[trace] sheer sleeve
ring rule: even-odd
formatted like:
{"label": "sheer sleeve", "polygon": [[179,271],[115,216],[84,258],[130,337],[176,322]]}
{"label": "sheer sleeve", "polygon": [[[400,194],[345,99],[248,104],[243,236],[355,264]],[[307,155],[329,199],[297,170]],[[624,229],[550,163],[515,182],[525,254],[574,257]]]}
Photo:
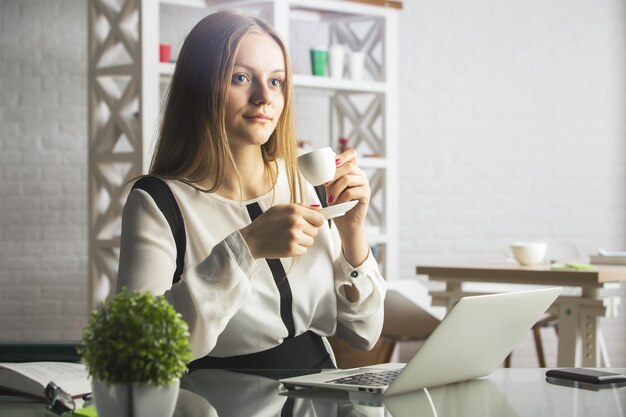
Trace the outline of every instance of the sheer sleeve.
{"label": "sheer sleeve", "polygon": [[[336,227],[331,227],[335,252],[334,266],[335,288],[337,299],[338,320],[337,327],[337,335],[356,348],[364,350],[371,350],[381,334],[384,315],[384,300],[386,289],[386,283],[379,270],[378,264],[370,251],[366,260],[359,266],[351,266],[344,256],[341,247],[341,242]],[[359,296],[358,301],[350,302],[346,297],[344,286],[351,286],[357,289]]]}
{"label": "sheer sleeve", "polygon": [[194,265],[187,265],[180,281],[172,286],[172,280],[176,267],[176,245],[168,222],[151,197],[145,191],[136,189],[130,193],[123,212],[120,257],[117,286],[118,291],[124,286],[132,290],[149,291],[157,296],[163,294],[189,325],[191,350],[194,359],[205,356],[212,350],[216,343],[218,335],[223,331],[228,322],[242,305],[243,300],[250,290],[250,280],[255,277],[254,261],[246,244],[237,230],[215,245],[209,255],[199,263]]}

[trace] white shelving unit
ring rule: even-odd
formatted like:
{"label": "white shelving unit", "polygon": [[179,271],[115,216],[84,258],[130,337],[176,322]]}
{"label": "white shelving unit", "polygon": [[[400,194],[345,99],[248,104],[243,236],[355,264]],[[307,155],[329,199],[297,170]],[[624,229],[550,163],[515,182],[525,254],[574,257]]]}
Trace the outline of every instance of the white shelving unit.
{"label": "white shelving unit", "polygon": [[[306,121],[308,108],[297,104],[299,98],[315,100],[327,108],[326,129],[310,129],[305,134],[315,146],[333,146],[337,151],[339,137],[349,137],[351,146],[359,152],[359,165],[367,171],[372,189],[372,201],[367,220],[367,236],[376,253],[386,279],[394,279],[397,275],[398,256],[397,121],[398,90],[397,85],[397,9],[339,0],[126,0],[115,10],[107,0],[90,0],[90,144],[90,185],[90,253],[92,306],[106,295],[106,289],[114,286],[119,236],[112,232],[102,234],[103,230],[116,230],[122,210],[122,200],[114,197],[125,181],[147,170],[156,134],[163,90],[173,73],[175,64],[158,62],[159,43],[166,41],[161,36],[162,7],[192,7],[205,14],[225,9],[260,15],[270,21],[288,43],[292,55],[297,117]],[[308,59],[308,49],[319,44],[322,38],[326,44],[340,43],[352,51],[361,51],[366,53],[365,79],[361,81],[312,76]],[[132,167],[127,171],[101,169],[102,161],[116,160],[114,149],[121,139],[129,141],[131,150],[119,156]],[[130,58],[103,65],[102,55],[114,49],[125,49]],[[102,94],[101,84],[114,84],[129,77],[132,85],[126,90]],[[117,106],[111,102],[133,94],[134,112],[129,116],[127,107]],[[102,209],[101,194],[108,195],[113,207],[106,210]],[[108,22],[109,34],[102,32],[102,21]],[[297,124],[298,133],[306,130],[306,123]],[[129,28],[134,23],[137,32],[129,35]],[[319,110],[316,106],[312,111],[319,119]],[[103,143],[107,143],[105,152],[100,152]],[[100,111],[104,105],[110,111]]]}

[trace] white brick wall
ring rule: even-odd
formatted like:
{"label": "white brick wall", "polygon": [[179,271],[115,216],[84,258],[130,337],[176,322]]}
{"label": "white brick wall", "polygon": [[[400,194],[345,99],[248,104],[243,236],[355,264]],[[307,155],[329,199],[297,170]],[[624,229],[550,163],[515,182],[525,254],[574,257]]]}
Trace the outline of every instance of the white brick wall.
{"label": "white brick wall", "polygon": [[0,340],[78,339],[87,315],[87,232],[86,191],[87,157],[86,2],[78,0],[44,1],[0,0],[0,297]]}
{"label": "white brick wall", "polygon": [[[468,2],[444,1],[406,2],[400,18],[400,49],[405,60],[400,63],[400,236],[400,274],[405,278],[414,276],[415,264],[423,263],[503,260],[511,240],[546,239],[574,242],[584,253],[592,253],[600,247],[626,248],[626,201],[624,197],[626,173],[626,142],[623,137],[626,115],[625,11],[623,1],[613,0],[592,4],[583,0],[561,0],[545,2],[506,0],[483,0]],[[603,328],[613,364],[626,365],[626,312],[622,304],[621,319],[604,319]],[[513,357],[515,366],[536,366],[530,337]],[[554,333],[546,332],[548,352],[554,352]]]}
{"label": "white brick wall", "polygon": [[[573,241],[586,253],[601,247],[626,248],[626,202],[623,197],[626,174],[624,45],[626,24],[621,0],[589,3],[583,0],[557,0],[550,2],[483,0],[460,2],[445,1],[407,2],[400,15],[400,197],[400,271],[403,278],[413,277],[416,263],[502,259],[510,240],[544,238]],[[78,338],[86,317],[87,266],[86,159],[86,2],[79,0],[0,0],[0,340]],[[604,331],[614,365],[626,366],[624,306],[619,320],[604,320]],[[530,338],[515,352],[515,366],[535,366]],[[182,39],[165,24],[162,41],[173,42],[175,55]],[[545,332],[549,362],[554,355],[554,335]],[[188,19],[190,14],[171,12],[178,19]]]}

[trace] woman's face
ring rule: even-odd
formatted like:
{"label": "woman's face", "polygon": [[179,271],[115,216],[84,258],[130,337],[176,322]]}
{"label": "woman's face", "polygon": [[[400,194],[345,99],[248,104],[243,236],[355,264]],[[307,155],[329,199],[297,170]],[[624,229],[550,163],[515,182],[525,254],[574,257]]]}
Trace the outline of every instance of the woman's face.
{"label": "woman's face", "polygon": [[243,38],[234,61],[233,73],[227,97],[226,110],[226,131],[231,148],[239,148],[249,145],[261,145],[266,142],[275,129],[284,107],[283,83],[286,77],[285,62],[282,50],[277,42],[269,34],[249,33]]}

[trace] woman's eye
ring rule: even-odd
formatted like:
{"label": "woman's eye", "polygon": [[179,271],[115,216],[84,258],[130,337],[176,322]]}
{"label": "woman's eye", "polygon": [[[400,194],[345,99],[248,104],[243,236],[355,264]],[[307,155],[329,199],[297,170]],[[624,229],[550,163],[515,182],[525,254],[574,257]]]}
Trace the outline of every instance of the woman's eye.
{"label": "woman's eye", "polygon": [[280,87],[282,84],[282,80],[277,78],[273,78],[270,82],[272,86],[276,87]]}
{"label": "woman's eye", "polygon": [[248,77],[244,74],[236,74],[233,76],[233,80],[236,82],[244,82],[248,81]]}

